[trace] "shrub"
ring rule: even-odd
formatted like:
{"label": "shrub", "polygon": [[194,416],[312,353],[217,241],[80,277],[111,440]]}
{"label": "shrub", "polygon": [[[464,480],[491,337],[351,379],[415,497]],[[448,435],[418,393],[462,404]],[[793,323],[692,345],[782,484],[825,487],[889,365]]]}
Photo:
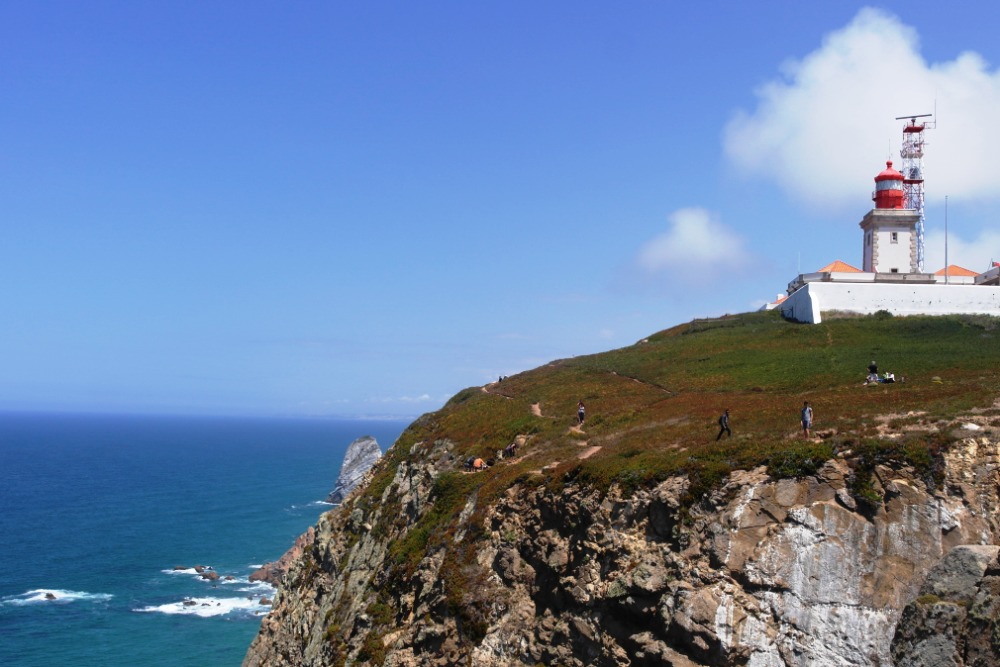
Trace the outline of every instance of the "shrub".
{"label": "shrub", "polygon": [[775,479],[804,477],[815,474],[824,463],[833,457],[833,447],[827,441],[819,443],[805,443],[793,449],[783,451],[773,454],[768,461],[768,474]]}
{"label": "shrub", "polygon": [[385,662],[386,654],[386,650],[382,638],[381,632],[372,629],[366,636],[357,657],[358,662],[367,662],[371,665],[380,666]]}

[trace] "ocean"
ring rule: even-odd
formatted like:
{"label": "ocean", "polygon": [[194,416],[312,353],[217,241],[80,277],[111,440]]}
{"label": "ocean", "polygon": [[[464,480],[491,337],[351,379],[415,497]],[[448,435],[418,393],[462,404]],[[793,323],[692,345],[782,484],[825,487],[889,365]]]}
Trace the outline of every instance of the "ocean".
{"label": "ocean", "polygon": [[[322,502],[333,486],[348,444],[358,436],[374,435],[384,452],[405,428],[407,421],[299,420],[197,417],[0,414],[0,665],[7,667],[97,666],[190,667],[238,667],[267,609],[259,598],[274,596],[270,586],[249,583],[248,575],[262,563],[276,559],[330,506]],[[193,568],[197,565],[211,568],[221,576],[217,582],[204,581]]]}

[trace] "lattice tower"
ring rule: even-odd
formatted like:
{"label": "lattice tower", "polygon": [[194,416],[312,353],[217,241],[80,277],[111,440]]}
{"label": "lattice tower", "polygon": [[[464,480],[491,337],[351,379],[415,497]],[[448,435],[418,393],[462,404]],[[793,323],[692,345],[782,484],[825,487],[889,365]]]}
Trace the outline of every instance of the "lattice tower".
{"label": "lattice tower", "polygon": [[897,117],[896,120],[909,120],[903,129],[903,141],[900,153],[902,161],[900,170],[904,178],[904,207],[918,211],[918,220],[916,225],[917,243],[917,270],[922,273],[924,269],[924,260],[925,256],[924,245],[925,228],[924,221],[924,175],[923,158],[925,146],[924,131],[935,127],[933,120],[917,123],[917,118],[929,117],[933,114],[922,114],[920,115]]}

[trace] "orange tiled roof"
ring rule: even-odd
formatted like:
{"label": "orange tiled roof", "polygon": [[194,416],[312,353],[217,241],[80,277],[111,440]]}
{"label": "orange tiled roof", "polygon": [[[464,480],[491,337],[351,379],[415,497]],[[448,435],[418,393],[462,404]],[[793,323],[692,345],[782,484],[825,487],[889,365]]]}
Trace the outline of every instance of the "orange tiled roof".
{"label": "orange tiled roof", "polygon": [[[966,276],[973,277],[979,275],[979,273],[953,264],[947,267],[947,272],[949,276]],[[941,276],[945,276],[945,268],[936,271],[934,275]]]}
{"label": "orange tiled roof", "polygon": [[862,272],[861,270],[850,265],[840,260],[835,260],[835,261],[818,270],[817,273],[836,272]]}

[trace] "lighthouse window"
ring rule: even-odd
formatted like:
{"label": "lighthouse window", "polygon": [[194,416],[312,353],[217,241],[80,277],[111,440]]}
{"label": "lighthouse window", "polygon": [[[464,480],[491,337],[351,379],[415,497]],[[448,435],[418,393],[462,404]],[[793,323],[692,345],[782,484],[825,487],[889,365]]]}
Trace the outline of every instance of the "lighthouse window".
{"label": "lighthouse window", "polygon": [[898,242],[898,233],[896,232],[891,232],[890,235],[890,242],[894,244]]}

